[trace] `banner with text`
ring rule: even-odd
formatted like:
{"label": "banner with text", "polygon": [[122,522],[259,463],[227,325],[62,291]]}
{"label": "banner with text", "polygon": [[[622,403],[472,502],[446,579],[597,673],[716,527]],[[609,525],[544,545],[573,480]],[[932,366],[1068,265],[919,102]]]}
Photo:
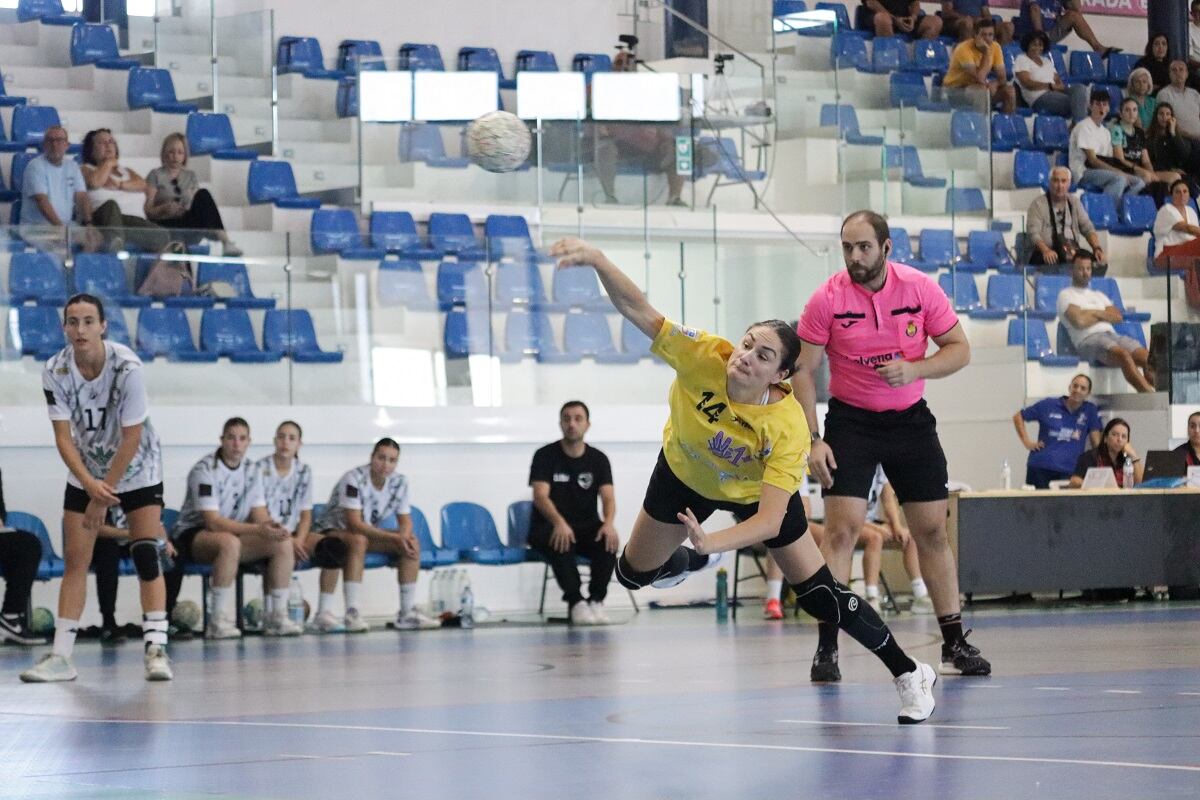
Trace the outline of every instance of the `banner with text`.
{"label": "banner with text", "polygon": [[[1082,0],[1084,14],[1091,14],[1146,18],[1147,12],[1148,0]],[[989,0],[987,5],[992,8],[1019,9],[1022,4],[1022,0]]]}

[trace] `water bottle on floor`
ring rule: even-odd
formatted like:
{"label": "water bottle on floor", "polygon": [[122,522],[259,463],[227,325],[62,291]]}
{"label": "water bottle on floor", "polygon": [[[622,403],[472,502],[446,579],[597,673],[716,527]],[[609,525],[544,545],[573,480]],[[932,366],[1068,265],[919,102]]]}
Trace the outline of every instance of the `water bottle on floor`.
{"label": "water bottle on floor", "polygon": [[474,601],[473,594],[469,581],[464,586],[460,599],[459,621],[462,628],[474,628]]}
{"label": "water bottle on floor", "polygon": [[299,625],[304,625],[305,621],[304,601],[300,581],[298,576],[293,575],[290,584],[287,606],[287,610],[288,618]]}
{"label": "water bottle on floor", "polygon": [[716,579],[716,600],[715,604],[717,621],[722,624],[727,621],[729,609],[728,598],[728,575],[726,569],[722,567],[718,569]]}

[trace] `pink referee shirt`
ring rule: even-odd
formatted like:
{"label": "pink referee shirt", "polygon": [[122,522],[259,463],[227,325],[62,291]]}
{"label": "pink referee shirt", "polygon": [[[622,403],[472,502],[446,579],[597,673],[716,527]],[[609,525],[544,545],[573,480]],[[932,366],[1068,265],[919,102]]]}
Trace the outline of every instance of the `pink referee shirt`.
{"label": "pink referee shirt", "polygon": [[934,280],[916,269],[890,261],[886,266],[888,273],[883,288],[874,293],[855,283],[845,269],[829,278],[810,298],[798,323],[797,332],[802,340],[825,348],[830,362],[830,394],[844,403],[872,411],[900,410],[910,407],[923,397],[924,379],[893,389],[875,371],[874,366],[898,359],[916,361],[925,358],[929,339],[949,332],[959,322],[949,301]]}

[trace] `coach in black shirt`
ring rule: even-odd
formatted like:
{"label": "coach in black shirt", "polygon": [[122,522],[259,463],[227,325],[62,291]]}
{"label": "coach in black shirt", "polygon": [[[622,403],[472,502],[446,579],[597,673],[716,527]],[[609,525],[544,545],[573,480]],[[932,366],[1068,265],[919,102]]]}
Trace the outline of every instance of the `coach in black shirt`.
{"label": "coach in black shirt", "polygon": [[[528,541],[548,562],[569,606],[571,623],[579,625],[608,624],[603,603],[615,565],[619,539],[613,524],[616,511],[610,464],[607,455],[583,442],[590,425],[590,412],[582,401],[569,401],[560,408],[559,423],[563,438],[541,448],[533,456],[529,481],[533,491],[533,513]],[[581,580],[576,559],[579,555],[590,561],[589,596],[586,603],[581,592]],[[597,497],[601,500],[603,520],[597,515]]]}

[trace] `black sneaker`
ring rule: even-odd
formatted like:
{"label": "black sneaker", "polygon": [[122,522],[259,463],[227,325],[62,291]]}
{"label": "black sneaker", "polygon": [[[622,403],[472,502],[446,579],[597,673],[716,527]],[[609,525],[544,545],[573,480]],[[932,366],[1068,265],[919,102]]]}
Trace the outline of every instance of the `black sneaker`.
{"label": "black sneaker", "polygon": [[121,626],[102,626],[99,636],[99,640],[102,646],[116,646],[124,643],[126,639],[125,634]]}
{"label": "black sneaker", "polygon": [[181,641],[190,640],[195,637],[195,632],[190,628],[175,625],[173,622],[168,626],[168,639],[171,641]]}
{"label": "black sneaker", "polygon": [[0,641],[8,641],[20,645],[31,645],[44,644],[47,638],[36,636],[26,627],[23,618],[19,615],[12,617],[5,615],[0,615]]}
{"label": "black sneaker", "polygon": [[947,675],[980,676],[987,676],[991,674],[991,664],[980,655],[980,650],[967,642],[966,637],[972,632],[969,628],[958,641],[952,644],[943,643],[939,673]]}
{"label": "black sneaker", "polygon": [[815,682],[837,682],[841,680],[840,670],[838,664],[838,649],[834,647],[825,647],[819,646],[814,656],[810,672],[810,681]]}

